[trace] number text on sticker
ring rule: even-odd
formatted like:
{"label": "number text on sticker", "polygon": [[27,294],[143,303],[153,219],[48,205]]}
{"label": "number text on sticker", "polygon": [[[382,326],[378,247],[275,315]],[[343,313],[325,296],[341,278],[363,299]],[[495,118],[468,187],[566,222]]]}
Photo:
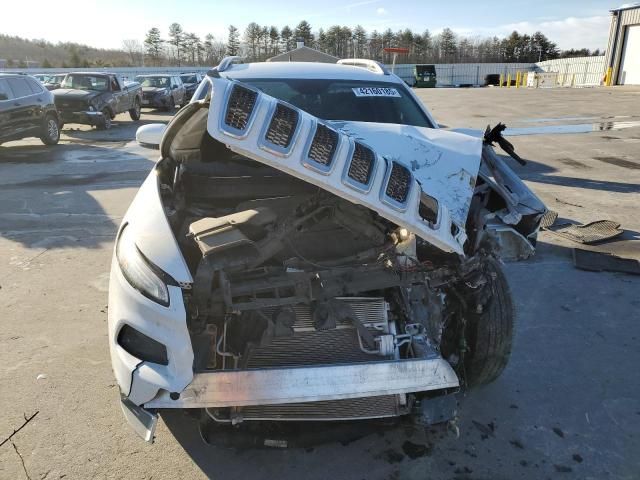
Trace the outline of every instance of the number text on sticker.
{"label": "number text on sticker", "polygon": [[394,88],[378,87],[360,87],[352,89],[356,97],[401,97],[400,93]]}

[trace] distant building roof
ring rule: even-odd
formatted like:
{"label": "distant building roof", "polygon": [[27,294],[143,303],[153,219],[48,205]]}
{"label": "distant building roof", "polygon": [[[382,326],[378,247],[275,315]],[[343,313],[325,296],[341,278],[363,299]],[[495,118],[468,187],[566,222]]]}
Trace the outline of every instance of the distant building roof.
{"label": "distant building roof", "polygon": [[312,62],[331,63],[335,63],[340,59],[333,56],[309,47],[299,44],[299,46],[291,51],[285,52],[267,59],[268,62]]}
{"label": "distant building roof", "polygon": [[612,12],[626,10],[631,9],[640,8],[640,2],[636,2],[634,3],[628,3],[624,4],[619,7],[611,9],[610,11]]}

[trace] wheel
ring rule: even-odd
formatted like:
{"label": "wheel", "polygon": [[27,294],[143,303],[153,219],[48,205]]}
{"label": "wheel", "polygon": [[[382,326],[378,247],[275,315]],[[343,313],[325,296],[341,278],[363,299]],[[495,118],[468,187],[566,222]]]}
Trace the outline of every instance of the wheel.
{"label": "wheel", "polygon": [[110,110],[106,108],[102,110],[102,119],[103,117],[101,124],[98,125],[98,129],[104,130],[108,130],[110,129],[112,125],[112,120]]}
{"label": "wheel", "polygon": [[489,384],[498,378],[508,363],[511,351],[515,311],[509,285],[499,262],[493,258],[486,262],[487,282],[486,288],[490,289],[488,302],[483,306],[482,313],[468,312],[466,316],[467,320],[465,334],[468,350],[464,358],[464,375],[468,387],[472,387]]}
{"label": "wheel", "polygon": [[60,130],[57,118],[51,114],[46,114],[43,124],[42,134],[40,137],[41,141],[46,145],[55,145],[59,142],[60,136]]}
{"label": "wheel", "polygon": [[136,98],[134,101],[134,107],[131,109],[129,111],[130,116],[133,121],[137,121],[140,119],[141,113],[141,108],[140,101]]}
{"label": "wheel", "polygon": [[168,112],[173,113],[175,110],[175,101],[173,98],[173,96],[171,96],[169,100],[169,104],[166,108],[165,106],[165,111]]}

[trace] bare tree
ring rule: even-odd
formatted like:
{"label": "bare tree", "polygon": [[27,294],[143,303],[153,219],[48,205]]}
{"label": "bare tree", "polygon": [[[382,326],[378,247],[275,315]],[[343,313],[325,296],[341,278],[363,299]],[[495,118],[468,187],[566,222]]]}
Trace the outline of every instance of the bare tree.
{"label": "bare tree", "polygon": [[141,64],[143,60],[143,54],[144,50],[142,44],[138,40],[134,39],[125,39],[122,43],[124,51],[128,53],[131,59],[131,63],[133,66],[137,66]]}

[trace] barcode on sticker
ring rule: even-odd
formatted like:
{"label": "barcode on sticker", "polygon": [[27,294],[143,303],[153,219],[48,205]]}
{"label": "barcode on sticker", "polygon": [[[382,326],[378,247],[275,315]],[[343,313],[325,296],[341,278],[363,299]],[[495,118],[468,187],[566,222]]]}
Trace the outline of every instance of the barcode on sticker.
{"label": "barcode on sticker", "polygon": [[401,97],[400,93],[394,88],[378,87],[359,87],[352,89],[354,93],[357,97]]}

